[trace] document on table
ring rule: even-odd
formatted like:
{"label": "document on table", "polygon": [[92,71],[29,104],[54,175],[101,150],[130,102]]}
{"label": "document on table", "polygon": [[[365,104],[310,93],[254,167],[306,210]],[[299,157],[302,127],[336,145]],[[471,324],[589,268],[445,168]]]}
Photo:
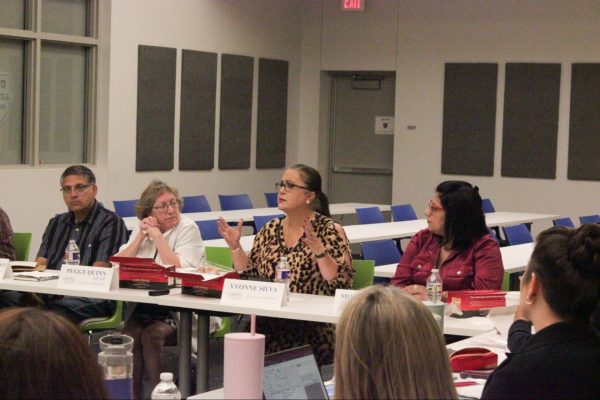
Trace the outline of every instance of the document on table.
{"label": "document on table", "polygon": [[58,279],[59,275],[59,271],[28,271],[26,272],[22,272],[14,273],[13,279],[17,280],[32,281],[38,281],[36,282]]}

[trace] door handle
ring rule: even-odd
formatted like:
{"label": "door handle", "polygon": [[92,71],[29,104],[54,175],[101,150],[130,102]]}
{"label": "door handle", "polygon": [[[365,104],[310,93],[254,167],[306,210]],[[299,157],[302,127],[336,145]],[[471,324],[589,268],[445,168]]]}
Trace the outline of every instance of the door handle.
{"label": "door handle", "polygon": [[394,171],[390,168],[383,168],[361,167],[334,166],[333,167],[333,172],[343,173],[360,174],[383,175],[392,175]]}

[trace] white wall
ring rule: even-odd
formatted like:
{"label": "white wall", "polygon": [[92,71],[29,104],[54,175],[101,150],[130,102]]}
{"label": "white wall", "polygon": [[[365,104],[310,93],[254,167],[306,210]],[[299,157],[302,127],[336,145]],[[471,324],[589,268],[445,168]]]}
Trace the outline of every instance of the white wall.
{"label": "white wall", "polygon": [[[152,178],[160,178],[178,187],[183,194],[205,193],[214,208],[218,207],[216,194],[248,192],[257,205],[265,204],[261,193],[271,190],[282,170],[255,170],[228,171],[147,173],[135,173],[137,45],[144,44],[290,60],[287,163],[304,162],[325,167],[326,141],[327,85],[321,74],[323,70],[395,70],[397,86],[393,201],[412,203],[419,212],[438,182],[447,179],[466,179],[480,186],[484,196],[492,198],[498,209],[539,211],[572,216],[599,212],[600,183],[566,180],[570,78],[570,62],[600,62],[600,8],[597,1],[527,0],[367,0],[365,13],[349,14],[339,11],[339,0],[247,0],[121,0],[110,2],[100,2],[110,14],[110,82],[105,74],[98,88],[105,93],[100,105],[97,165],[92,166],[98,175],[99,199],[109,206],[113,199],[135,198]],[[559,62],[563,64],[559,118],[559,144],[556,181],[500,177],[504,75],[503,65],[507,62]],[[494,177],[445,176],[440,173],[444,62],[498,62],[500,67],[495,159]],[[33,231],[32,258],[39,246],[43,230],[49,218],[65,209],[58,188],[58,178],[65,165],[39,167],[0,167],[0,205],[9,213],[15,231]],[[252,143],[254,147],[256,123],[254,114]],[[408,124],[416,124],[417,130],[405,130]],[[176,116],[175,133],[179,128],[179,120]]]}
{"label": "white wall", "polygon": [[[219,209],[217,194],[249,193],[256,206],[265,206],[264,191],[274,191],[274,182],[280,179],[282,170],[256,170],[254,162],[256,135],[256,100],[257,64],[255,64],[255,100],[252,127],[252,161],[250,170],[178,171],[178,145],[180,76],[177,80],[175,133],[175,171],[135,173],[136,102],[137,94],[137,53],[139,44],[178,48],[178,72],[181,64],[181,49],[186,49],[251,56],[257,59],[261,57],[289,60],[288,137],[287,161],[293,163],[303,160],[303,155],[297,153],[298,143],[300,88],[300,50],[302,11],[300,2],[273,0],[238,1],[234,0],[120,0],[114,1],[100,0],[103,11],[109,13],[109,34],[108,59],[110,70],[103,73],[98,89],[103,93],[100,104],[97,163],[91,166],[97,175],[99,188],[98,199],[112,209],[112,199],[136,198],[152,178],[162,179],[178,188],[183,195],[206,194],[214,209]],[[66,165],[46,167],[0,168],[0,181],[2,185],[0,204],[9,215],[15,231],[30,231],[34,234],[30,257],[35,257],[45,225],[53,215],[66,210],[59,191],[58,178]],[[215,164],[218,165],[218,148],[215,147]]]}
{"label": "white wall", "polygon": [[[412,0],[385,1],[381,0],[366,0],[365,12],[350,15],[339,10],[338,0],[323,0],[322,18],[313,22],[309,29],[322,31],[322,70],[361,70],[373,63],[364,59],[364,55],[386,61],[377,68],[386,69],[390,66],[389,54],[394,52],[397,88],[396,97],[396,132],[394,150],[394,176],[393,199],[395,203],[411,202],[419,214],[439,181],[450,179],[465,179],[479,186],[484,197],[490,197],[498,210],[533,211],[560,214],[574,218],[584,214],[599,213],[600,184],[596,182],[569,181],[566,177],[567,170],[570,62],[600,62],[600,7],[597,1],[529,0],[448,0],[444,1]],[[557,176],[555,180],[508,178],[500,176],[503,108],[504,66],[506,62],[557,62],[562,64],[557,163]],[[497,116],[494,177],[441,175],[443,91],[444,62],[496,62],[500,65]],[[396,52],[390,50],[390,37],[397,37]],[[321,124],[321,135],[326,136],[327,124]],[[302,119],[318,118],[318,115],[302,115]],[[302,58],[316,49],[304,49]],[[417,130],[406,130],[407,125],[417,125]],[[383,36],[378,40],[372,40],[375,34]],[[391,12],[396,7],[398,14]]]}

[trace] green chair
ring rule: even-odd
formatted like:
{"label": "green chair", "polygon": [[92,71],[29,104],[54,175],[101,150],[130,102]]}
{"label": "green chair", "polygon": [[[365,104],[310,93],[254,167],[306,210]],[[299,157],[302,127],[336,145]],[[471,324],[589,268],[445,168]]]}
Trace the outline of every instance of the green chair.
{"label": "green chair", "polygon": [[15,251],[16,261],[28,261],[29,257],[30,247],[32,237],[32,233],[28,232],[13,232],[13,244]]}
{"label": "green chair", "polygon": [[88,341],[91,341],[91,338],[94,331],[107,330],[113,330],[120,329],[123,321],[124,301],[116,301],[115,311],[112,316],[104,317],[90,318],[83,321],[79,324],[80,331],[88,334]]}
{"label": "green chair", "polygon": [[356,290],[373,285],[374,279],[374,274],[375,260],[366,260],[356,259],[352,261],[353,267],[355,272],[353,282],[353,289]]}
{"label": "green chair", "polygon": [[[212,265],[224,270],[233,270],[233,263],[231,251],[228,247],[221,247],[205,246],[205,253],[207,261]],[[225,334],[231,332],[232,317],[222,317],[221,327],[219,330],[212,333],[211,338],[223,338]]]}
{"label": "green chair", "polygon": [[509,291],[510,289],[510,273],[509,273],[505,271],[503,277],[503,279],[501,289],[503,291]]}
{"label": "green chair", "polygon": [[233,267],[233,263],[231,251],[228,247],[219,247],[205,246],[205,253],[207,261],[212,265],[224,270],[231,270]]}

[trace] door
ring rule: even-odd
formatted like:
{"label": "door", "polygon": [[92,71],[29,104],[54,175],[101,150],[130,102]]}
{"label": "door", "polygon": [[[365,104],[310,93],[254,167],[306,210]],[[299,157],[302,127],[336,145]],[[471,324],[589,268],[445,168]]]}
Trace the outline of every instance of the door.
{"label": "door", "polygon": [[[386,73],[332,74],[332,92],[329,170],[329,194],[331,202],[356,202],[390,204],[392,196],[393,146],[393,120],[395,105],[395,72]],[[385,117],[379,118],[376,128],[376,117]]]}

